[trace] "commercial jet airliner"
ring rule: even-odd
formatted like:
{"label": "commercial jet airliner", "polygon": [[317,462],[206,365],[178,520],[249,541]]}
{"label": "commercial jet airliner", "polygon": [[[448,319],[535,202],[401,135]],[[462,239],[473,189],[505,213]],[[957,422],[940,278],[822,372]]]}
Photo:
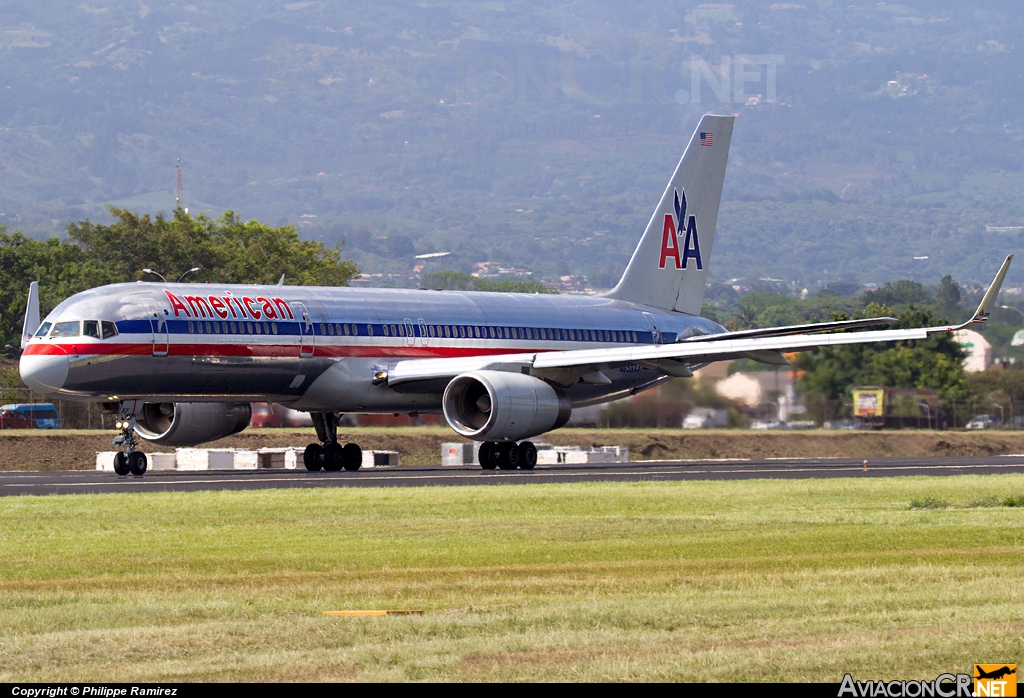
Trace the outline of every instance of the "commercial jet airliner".
{"label": "commercial jet airliner", "polygon": [[31,284],[19,369],[27,386],[52,398],[104,402],[117,413],[120,451],[113,462],[117,474],[144,474],[148,463],[137,438],[168,446],[196,445],[237,433],[249,424],[251,402],[274,402],[311,413],[318,441],[305,448],[304,463],[309,470],[358,470],[362,460],[359,446],[338,443],[338,418],[343,413],[441,413],[457,434],[481,442],[480,463],[484,469],[533,469],[537,451],[529,439],[565,425],[574,407],[596,404],[635,394],[712,362],[743,357],[770,364],[787,364],[782,353],[840,344],[912,340],[986,321],[1013,256],[1007,257],[973,318],[959,327],[820,333],[888,323],[889,317],[731,332],[700,316],[734,120],[726,115],[702,117],[620,281],[610,292],[595,296],[539,295],[417,290],[209,284],[122,283],[99,287],[67,298],[40,323],[37,284]]}

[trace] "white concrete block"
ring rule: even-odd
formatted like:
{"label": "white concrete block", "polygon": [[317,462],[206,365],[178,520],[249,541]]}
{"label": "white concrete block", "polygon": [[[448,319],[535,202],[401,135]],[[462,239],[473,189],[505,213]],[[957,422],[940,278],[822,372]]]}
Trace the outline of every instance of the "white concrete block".
{"label": "white concrete block", "polygon": [[113,472],[113,460],[117,452],[110,451],[96,452],[96,470]]}
{"label": "white concrete block", "polygon": [[254,470],[258,468],[257,452],[245,449],[239,449],[233,451],[233,469],[240,470]]}
{"label": "white concrete block", "polygon": [[174,470],[177,468],[176,453],[147,453],[148,465],[148,470],[161,470],[159,471]]}
{"label": "white concrete block", "polygon": [[362,459],[361,468],[388,467],[400,466],[399,451],[362,451]]}
{"label": "white concrete block", "polygon": [[452,442],[442,443],[441,450],[441,462],[442,466],[451,466],[474,465],[478,465],[478,453],[480,444],[476,442],[466,443]]}

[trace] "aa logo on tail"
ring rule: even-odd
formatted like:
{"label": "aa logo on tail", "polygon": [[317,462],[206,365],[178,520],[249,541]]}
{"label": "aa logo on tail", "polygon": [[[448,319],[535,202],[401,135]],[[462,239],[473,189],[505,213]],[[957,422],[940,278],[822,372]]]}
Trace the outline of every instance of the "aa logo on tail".
{"label": "aa logo on tail", "polygon": [[[695,215],[690,215],[687,221],[686,214],[687,204],[685,194],[685,189],[681,196],[679,190],[674,190],[674,203],[675,215],[670,213],[665,214],[659,268],[665,270],[667,261],[671,259],[674,263],[674,269],[686,269],[688,265],[688,260],[693,259],[698,270],[703,270]],[[683,245],[679,244],[679,233],[684,233]]]}

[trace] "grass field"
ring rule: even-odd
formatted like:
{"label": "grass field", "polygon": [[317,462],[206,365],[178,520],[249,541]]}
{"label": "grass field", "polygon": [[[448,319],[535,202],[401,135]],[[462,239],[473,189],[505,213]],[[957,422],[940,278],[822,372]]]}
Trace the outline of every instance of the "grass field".
{"label": "grass field", "polygon": [[[973,662],[1013,662],[1024,659],[1024,509],[1003,504],[1024,493],[1024,475],[933,478],[503,486],[454,488],[349,489],[3,498],[0,510],[0,681],[285,680],[839,680],[847,670],[857,678],[931,678],[943,671],[967,670]],[[353,619],[321,616],[324,609],[424,609],[424,616]]]}

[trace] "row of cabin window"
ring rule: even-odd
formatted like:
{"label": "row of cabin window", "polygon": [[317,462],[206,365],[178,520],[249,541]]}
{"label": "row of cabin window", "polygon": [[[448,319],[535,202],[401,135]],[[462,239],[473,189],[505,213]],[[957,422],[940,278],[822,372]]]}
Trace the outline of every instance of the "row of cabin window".
{"label": "row of cabin window", "polygon": [[118,334],[115,323],[108,321],[89,320],[81,321],[63,321],[52,324],[48,322],[43,323],[34,335],[38,337],[46,337],[48,333],[50,338],[66,338],[82,336],[100,339],[106,339],[114,337]]}
{"label": "row of cabin window", "polygon": [[189,333],[210,334],[236,334],[240,333],[257,334],[278,334],[278,328],[277,323],[244,322],[212,321],[203,322],[199,321],[194,322],[188,321]]}
{"label": "row of cabin window", "polygon": [[[462,338],[551,340],[558,341],[580,341],[627,342],[638,343],[636,332],[613,330],[583,330],[550,328],[493,327],[467,326],[427,325],[429,337]],[[383,325],[384,336],[392,336],[407,336],[405,324]],[[408,336],[413,336],[413,332],[410,328]]]}
{"label": "row of cabin window", "polygon": [[[637,332],[613,330],[588,330],[535,328],[428,325],[428,337],[461,338],[520,339],[566,341],[595,341],[629,343],[638,343]],[[189,321],[189,333],[226,334],[246,333],[251,334],[278,334],[277,323],[227,322],[228,321],[196,322]],[[319,324],[320,335],[341,336],[359,336],[359,327],[355,324]],[[416,336],[412,327],[408,331],[404,324],[386,324],[382,326],[383,336]],[[366,331],[367,336],[374,336],[373,325],[367,324]]]}

